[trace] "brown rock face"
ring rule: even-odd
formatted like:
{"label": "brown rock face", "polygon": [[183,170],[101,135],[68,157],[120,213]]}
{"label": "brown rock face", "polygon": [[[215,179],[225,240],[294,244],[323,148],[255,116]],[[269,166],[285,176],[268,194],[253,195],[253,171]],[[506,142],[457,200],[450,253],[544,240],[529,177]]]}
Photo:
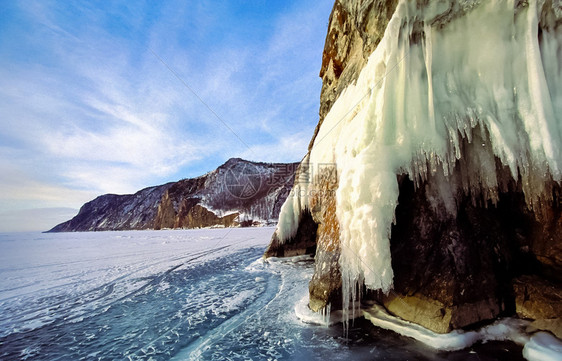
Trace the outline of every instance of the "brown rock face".
{"label": "brown rock face", "polygon": [[[158,212],[154,224],[154,229],[178,228],[181,223],[187,223],[182,221],[193,206],[194,207],[199,202],[198,198],[188,197],[204,187],[205,179],[201,177],[193,179],[186,179],[175,183],[166,191],[158,208]],[[189,227],[192,228],[198,228],[197,224],[195,227]]]}
{"label": "brown rock face", "polygon": [[319,174],[315,183],[316,187],[312,189],[310,204],[313,213],[313,217],[318,224],[318,228],[316,237],[317,243],[317,250],[315,258],[315,272],[312,279],[309,284],[309,289],[310,297],[309,306],[313,311],[318,312],[324,308],[331,302],[335,309],[341,307],[341,291],[342,283],[339,267],[340,245],[339,241],[340,227],[336,214],[336,197],[335,193],[338,184],[337,179],[336,168],[332,166],[323,169]]}
{"label": "brown rock face", "polygon": [[445,333],[449,332],[453,329],[458,328],[478,322],[482,320],[493,319],[499,312],[497,302],[492,298],[482,300],[472,304],[450,305],[445,304],[436,299],[428,298],[419,293],[410,296],[400,295],[396,293],[392,293],[388,296],[383,296],[380,301],[389,312],[404,319],[418,324],[438,333]]}
{"label": "brown rock face", "polygon": [[526,275],[517,278],[513,281],[513,285],[515,294],[515,304],[517,315],[522,318],[535,320],[531,325],[532,330],[546,330],[551,332],[562,339],[562,287],[558,284],[544,279],[535,275],[531,276]]}
{"label": "brown rock face", "polygon": [[456,215],[450,215],[434,208],[426,198],[427,184],[431,182],[431,177],[424,186],[416,189],[407,176],[400,176],[399,180],[400,188],[399,204],[396,210],[396,224],[392,227],[391,246],[392,265],[394,272],[394,289],[387,296],[378,294],[374,296],[392,313],[405,319],[415,322],[436,332],[446,332],[482,321],[492,319],[504,312],[513,312],[513,301],[509,284],[511,277],[521,269],[520,264],[526,261],[515,236],[516,232],[528,232],[528,230],[514,228],[512,220],[522,220],[521,226],[533,220],[526,214],[519,214],[520,207],[526,208],[521,195],[520,202],[513,209],[514,202],[500,201],[496,207],[475,206],[469,196],[464,196]]}
{"label": "brown rock face", "polygon": [[198,204],[197,204],[189,208],[188,207],[182,208],[179,213],[175,228],[200,228],[218,226],[230,227],[238,224],[237,219],[240,213],[235,213],[220,217],[206,209],[206,208]]}
{"label": "brown rock face", "polygon": [[[486,134],[474,128],[473,139],[460,144],[460,157],[466,161],[457,162],[446,177],[439,171],[415,182],[408,174],[398,174],[399,197],[390,239],[390,247],[394,277],[393,290],[388,294],[360,289],[363,298],[379,301],[390,313],[441,333],[493,320],[501,315],[516,315],[534,320],[533,327],[551,331],[560,337],[562,312],[562,209],[560,184],[553,182],[544,185],[553,199],[529,206],[525,199],[524,188],[530,186],[519,179],[513,179],[511,173],[482,145],[489,144]],[[309,147],[309,152],[324,118],[342,91],[356,80],[371,53],[380,41],[389,20],[396,9],[397,1],[357,0],[337,0],[331,13],[320,75],[323,80],[319,122]],[[333,182],[320,173],[308,187],[308,208],[302,215],[296,237],[283,243],[275,234],[266,256],[286,254],[281,249],[299,248],[299,252],[315,249],[315,272],[309,284],[310,308],[317,312],[330,304],[332,310],[342,307],[342,276],[339,263],[341,247],[335,195],[338,187],[337,174]],[[473,164],[486,158],[496,169],[499,189],[492,191],[470,189],[463,181]],[[562,29],[560,16],[555,17],[552,2],[546,1],[540,14],[539,29]],[[471,9],[468,5],[455,3],[431,24],[437,31],[454,18],[462,16]],[[450,188],[453,207],[435,201],[442,185]],[[412,41],[419,42],[423,35],[423,23],[413,25]],[[516,10],[529,5],[525,2],[517,2]],[[311,166],[305,156],[301,169]],[[419,6],[426,6],[429,2],[419,0]],[[483,158],[467,156],[471,154],[481,154]]]}
{"label": "brown rock face", "polygon": [[303,212],[301,216],[298,229],[295,236],[291,239],[284,242],[280,241],[276,233],[274,234],[271,242],[265,252],[264,257],[290,257],[307,254],[314,254],[316,249],[316,234],[317,226],[309,212]]}
{"label": "brown rock face", "polygon": [[[172,184],[166,191],[162,197],[154,223],[154,229],[173,228],[197,228],[217,226],[251,226],[259,220],[267,222],[278,217],[280,207],[289,192],[289,184],[294,175],[297,164],[259,163],[233,158],[212,172],[197,178],[181,180]],[[240,219],[243,212],[245,219]]]}
{"label": "brown rock face", "polygon": [[337,98],[346,87],[357,79],[369,56],[379,43],[390,19],[395,10],[398,0],[336,0],[330,18],[322,59],[322,66],[319,74],[323,81],[319,113],[320,119],[309,146],[310,150],[324,118]]}
{"label": "brown rock face", "polygon": [[[529,245],[529,250],[541,264],[542,270],[548,277],[556,280],[562,282],[562,244],[561,240],[562,230],[562,207],[559,206],[546,209],[542,222],[537,225],[532,236],[533,241]],[[560,201],[560,191],[558,188],[558,198]]]}

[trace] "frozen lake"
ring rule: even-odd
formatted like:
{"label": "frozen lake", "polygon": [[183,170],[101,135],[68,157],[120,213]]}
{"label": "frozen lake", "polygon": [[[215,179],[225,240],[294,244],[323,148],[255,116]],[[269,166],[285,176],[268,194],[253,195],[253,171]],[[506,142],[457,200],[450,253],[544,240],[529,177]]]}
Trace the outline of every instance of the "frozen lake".
{"label": "frozen lake", "polygon": [[455,353],[439,353],[410,339],[371,327],[359,329],[358,324],[365,326],[365,321],[359,320],[350,328],[349,339],[344,339],[341,325],[329,327],[304,323],[296,316],[295,307],[308,291],[308,284],[313,272],[313,261],[302,259],[276,260],[264,263],[261,258],[273,232],[274,228],[237,228],[231,229],[39,234],[35,233],[0,234],[0,360],[345,360],[406,360],[499,360],[508,355],[512,358],[521,352],[514,345],[494,343]]}

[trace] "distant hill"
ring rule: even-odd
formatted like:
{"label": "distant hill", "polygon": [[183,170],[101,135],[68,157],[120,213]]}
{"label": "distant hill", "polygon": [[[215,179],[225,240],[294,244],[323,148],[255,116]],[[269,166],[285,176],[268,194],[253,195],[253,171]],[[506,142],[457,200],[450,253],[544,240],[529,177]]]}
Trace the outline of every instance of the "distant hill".
{"label": "distant hill", "polygon": [[78,214],[73,218],[52,228],[49,232],[63,232],[186,228],[245,226],[260,225],[272,225],[277,221],[281,206],[287,197],[293,184],[294,174],[298,163],[261,163],[248,161],[238,158],[232,158],[215,170],[196,178],[182,180],[143,189],[134,194],[122,195],[108,194],[100,196],[82,206]]}

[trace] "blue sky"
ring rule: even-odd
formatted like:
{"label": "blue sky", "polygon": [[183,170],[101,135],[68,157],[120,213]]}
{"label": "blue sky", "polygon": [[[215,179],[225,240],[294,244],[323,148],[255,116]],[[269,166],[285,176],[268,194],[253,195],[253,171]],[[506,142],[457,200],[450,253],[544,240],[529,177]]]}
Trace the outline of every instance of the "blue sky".
{"label": "blue sky", "polygon": [[[0,231],[45,230],[73,216],[83,203],[105,193],[132,193],[144,187],[200,175],[215,168],[231,157],[277,162],[299,161],[304,154],[317,122],[321,81],[318,75],[332,0],[278,1],[67,1],[4,1],[0,15]],[[184,85],[182,80],[235,132],[237,137]]]}

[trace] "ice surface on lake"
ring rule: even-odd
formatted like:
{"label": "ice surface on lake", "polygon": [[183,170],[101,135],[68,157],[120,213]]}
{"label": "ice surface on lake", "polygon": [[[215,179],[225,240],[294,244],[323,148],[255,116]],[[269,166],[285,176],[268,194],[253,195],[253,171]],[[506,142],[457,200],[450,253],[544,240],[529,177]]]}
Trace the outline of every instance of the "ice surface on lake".
{"label": "ice surface on lake", "polygon": [[248,306],[264,293],[267,284],[255,282],[255,278],[264,272],[247,272],[241,266],[259,258],[272,233],[271,227],[250,229],[232,229],[177,231],[147,231],[39,234],[2,234],[0,240],[1,253],[0,258],[0,359],[25,358],[50,360],[63,355],[68,359],[78,359],[90,353],[103,355],[103,359],[120,359],[167,358],[200,334]]}
{"label": "ice surface on lake", "polygon": [[[330,327],[303,322],[299,317],[310,315],[301,301],[308,293],[308,284],[313,272],[313,260],[309,257],[262,260],[264,250],[273,232],[272,228],[36,234],[0,234],[0,360],[310,360],[370,360],[374,358],[398,360],[414,357],[419,360],[447,359],[413,341],[391,333],[378,335],[369,341],[368,330],[350,328],[349,339],[344,339],[341,323]],[[341,313],[332,312],[332,316],[341,317]]]}

